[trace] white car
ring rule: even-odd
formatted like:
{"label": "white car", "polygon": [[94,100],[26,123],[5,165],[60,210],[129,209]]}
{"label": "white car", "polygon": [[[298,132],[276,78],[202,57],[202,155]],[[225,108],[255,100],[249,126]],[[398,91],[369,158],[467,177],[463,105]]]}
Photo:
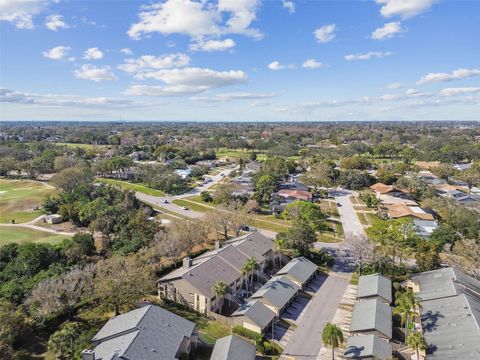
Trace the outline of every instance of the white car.
{"label": "white car", "polygon": [[166,199],[163,199],[162,202],[163,203],[167,203],[170,202]]}
{"label": "white car", "polygon": [[180,206],[180,209],[184,210],[188,210],[188,208],[184,206]]}

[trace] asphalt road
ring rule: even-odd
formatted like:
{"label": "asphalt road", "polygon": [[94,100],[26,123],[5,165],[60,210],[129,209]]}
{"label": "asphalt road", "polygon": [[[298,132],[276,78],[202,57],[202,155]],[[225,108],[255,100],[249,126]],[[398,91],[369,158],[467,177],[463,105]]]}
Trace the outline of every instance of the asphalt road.
{"label": "asphalt road", "polygon": [[162,208],[188,218],[199,218],[203,216],[203,213],[191,210],[190,209],[186,210],[177,205],[172,203],[173,200],[181,199],[199,195],[202,191],[206,191],[220,182],[233,171],[235,167],[225,169],[216,175],[208,177],[212,180],[206,184],[199,186],[184,194],[160,197],[145,194],[140,192],[136,192],[136,197],[141,201],[153,204],[161,210]]}
{"label": "asphalt road", "polygon": [[[321,334],[326,323],[332,321],[337,309],[349,283],[354,267],[352,259],[348,256],[348,252],[343,250],[344,246],[348,248],[348,244],[336,243],[317,243],[315,248],[324,248],[335,257],[336,262],[328,276],[312,299],[306,313],[302,318],[287,344],[281,357],[282,360],[291,359],[312,360],[316,360],[322,346]],[[358,218],[353,207],[350,197],[351,193],[346,191],[338,191],[334,194],[336,202],[340,204],[338,208],[340,215],[340,219],[344,228],[345,233],[361,234],[364,232],[363,227]]]}
{"label": "asphalt road", "polygon": [[352,196],[352,192],[345,190],[337,190],[330,193],[335,196],[335,201],[341,206],[337,206],[340,215],[340,219],[342,223],[344,231],[345,238],[348,238],[348,234],[357,235],[365,235],[364,228],[359,219],[350,198]]}

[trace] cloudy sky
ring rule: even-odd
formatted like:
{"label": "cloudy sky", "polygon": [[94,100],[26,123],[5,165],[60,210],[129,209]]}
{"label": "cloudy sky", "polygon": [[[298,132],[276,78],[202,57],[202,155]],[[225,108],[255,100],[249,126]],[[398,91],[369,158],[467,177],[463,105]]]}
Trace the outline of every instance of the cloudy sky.
{"label": "cloudy sky", "polygon": [[176,0],[150,1],[105,0],[91,1],[57,0],[0,0],[0,120],[156,120],[241,121],[404,120],[480,120],[480,1],[416,0],[327,1],[313,0]]}

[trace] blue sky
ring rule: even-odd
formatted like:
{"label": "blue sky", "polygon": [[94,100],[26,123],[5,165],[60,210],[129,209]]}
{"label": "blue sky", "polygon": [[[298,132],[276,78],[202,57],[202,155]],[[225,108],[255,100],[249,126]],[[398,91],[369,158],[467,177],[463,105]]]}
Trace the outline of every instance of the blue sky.
{"label": "blue sky", "polygon": [[0,118],[4,120],[131,120],[263,121],[382,120],[480,120],[480,1],[411,0],[333,1],[278,0],[197,0],[129,1],[1,0],[0,5]]}

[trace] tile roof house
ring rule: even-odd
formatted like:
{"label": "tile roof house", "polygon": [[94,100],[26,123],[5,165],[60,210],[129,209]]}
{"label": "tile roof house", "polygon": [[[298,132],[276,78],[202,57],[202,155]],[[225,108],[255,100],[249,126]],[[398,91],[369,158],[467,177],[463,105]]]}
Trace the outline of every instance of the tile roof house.
{"label": "tile roof house", "polygon": [[148,305],[114,317],[107,322],[94,337],[92,341],[94,350],[83,350],[82,355],[82,360],[111,360],[115,359],[136,360],[155,360],[178,359],[183,354],[189,354],[196,347],[196,339],[195,324],[158,306]]}
{"label": "tile roof house", "polygon": [[220,304],[213,293],[212,288],[215,282],[222,281],[228,285],[230,292],[224,298],[240,303],[238,297],[242,297],[242,288],[247,276],[242,274],[242,266],[248,259],[254,257],[259,265],[255,271],[255,277],[268,280],[263,271],[271,264],[281,264],[281,255],[274,251],[274,241],[257,232],[253,232],[225,242],[222,246],[201,255],[193,259],[185,258],[182,267],[175,270],[158,280],[158,289],[160,298],[168,299],[191,307],[195,310],[204,313],[217,310]]}
{"label": "tile roof house", "polygon": [[438,226],[438,222],[431,213],[427,212],[421,208],[417,206],[408,206],[404,204],[396,204],[392,205],[382,205],[379,211],[385,213],[388,217],[392,219],[407,218],[411,218],[416,226],[417,230],[417,234],[423,237],[428,238],[431,234]]}
{"label": "tile roof house", "polygon": [[280,196],[286,199],[298,200],[307,201],[311,201],[313,198],[313,194],[310,192],[305,190],[295,189],[281,189],[276,193]]}
{"label": "tile roof house", "polygon": [[374,274],[370,275],[364,275],[359,277],[357,291],[357,299],[362,300],[375,298],[379,300],[388,304],[392,303],[392,283],[390,279],[382,275],[378,274]]}
{"label": "tile roof house", "polygon": [[284,267],[278,271],[276,275],[284,275],[293,282],[297,284],[302,289],[315,275],[319,267],[305,257],[298,257],[293,259],[288,263]]}
{"label": "tile roof house", "polygon": [[449,267],[413,275],[410,280],[404,282],[404,286],[411,288],[420,301],[421,324],[416,324],[416,327],[421,329],[427,344],[427,359],[480,359],[480,281],[466,274],[455,268]]}
{"label": "tile roof house", "polygon": [[240,325],[259,334],[264,333],[266,329],[270,326],[276,315],[271,309],[264,304],[259,300],[259,299],[255,299],[241,305],[231,316],[235,318]]}
{"label": "tile roof house", "polygon": [[356,334],[373,334],[388,339],[392,339],[392,311],[389,305],[377,299],[368,299],[356,303],[353,310],[350,328],[350,332]]}
{"label": "tile roof house", "polygon": [[210,360],[254,360],[256,356],[256,346],[249,341],[237,335],[230,335],[217,340],[210,358]]}
{"label": "tile roof house", "polygon": [[383,339],[375,335],[371,334],[367,335],[352,336],[348,338],[346,348],[344,355],[345,359],[357,359],[380,360],[387,360],[392,358],[392,345]]}

